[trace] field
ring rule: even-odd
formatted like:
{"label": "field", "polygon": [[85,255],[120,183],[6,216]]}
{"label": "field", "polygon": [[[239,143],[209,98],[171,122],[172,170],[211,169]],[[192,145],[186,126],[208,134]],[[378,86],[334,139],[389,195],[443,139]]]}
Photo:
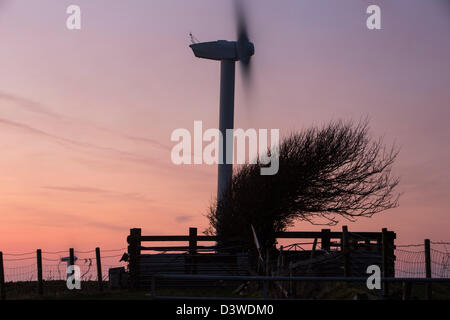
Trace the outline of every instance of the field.
{"label": "field", "polygon": [[[110,289],[105,281],[103,291],[99,290],[97,281],[83,281],[81,290],[68,290],[64,281],[45,281],[44,296],[38,295],[37,282],[12,282],[6,283],[7,300],[131,300],[152,300],[151,290]],[[370,291],[362,284],[328,283],[301,283],[294,287],[290,286],[291,297],[299,299],[344,300],[364,299],[373,300],[382,298],[378,291]],[[233,298],[263,298],[263,292],[262,285],[255,283],[239,293],[235,293],[237,286],[231,286],[223,287],[219,286],[196,288],[159,288],[155,291],[157,296],[176,297],[210,297]],[[433,283],[433,299],[440,300],[450,300],[450,283]],[[424,300],[426,296],[426,285],[417,283],[412,286],[410,300]],[[390,293],[387,299],[402,300],[402,284],[390,284]],[[276,288],[268,286],[268,298],[281,298]]]}

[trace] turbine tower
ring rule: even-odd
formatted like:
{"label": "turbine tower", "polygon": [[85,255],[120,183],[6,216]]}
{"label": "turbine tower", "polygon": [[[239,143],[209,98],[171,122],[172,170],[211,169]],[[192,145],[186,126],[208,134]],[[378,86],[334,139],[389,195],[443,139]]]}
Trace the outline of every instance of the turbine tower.
{"label": "turbine tower", "polygon": [[[220,92],[220,108],[219,129],[223,138],[219,145],[220,146],[219,159],[223,160],[218,166],[218,179],[217,200],[219,204],[231,183],[232,175],[233,145],[233,138],[227,140],[226,129],[234,129],[234,103],[235,81],[235,64],[237,61],[241,62],[242,71],[245,81],[249,81],[250,71],[250,59],[254,54],[254,45],[249,40],[243,8],[237,5],[238,41],[232,41],[220,40],[211,42],[195,43],[190,45],[196,57],[206,59],[221,61]],[[227,150],[232,151],[227,154]]]}

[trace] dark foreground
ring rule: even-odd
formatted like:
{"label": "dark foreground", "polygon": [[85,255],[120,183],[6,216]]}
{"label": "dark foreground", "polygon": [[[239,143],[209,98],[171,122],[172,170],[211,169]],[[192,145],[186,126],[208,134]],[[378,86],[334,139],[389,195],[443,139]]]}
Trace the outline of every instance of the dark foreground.
{"label": "dark foreground", "polygon": [[[151,290],[110,289],[107,282],[102,285],[104,289],[100,290],[97,281],[82,281],[81,290],[71,290],[67,289],[65,281],[45,281],[43,295],[38,295],[37,282],[30,282],[12,282],[6,283],[5,290],[6,300],[155,300]],[[405,291],[401,283],[393,283],[389,285],[388,295],[383,297],[380,291],[367,289],[364,284],[348,283],[322,283],[300,283],[293,287],[289,288],[289,295],[285,296],[274,286],[268,287],[268,298],[291,300],[295,299],[306,300],[405,300]],[[248,299],[262,299],[264,295],[262,285],[255,284],[236,291],[239,286],[217,286],[192,288],[186,287],[159,288],[154,292],[156,299],[165,300],[172,298],[192,298],[196,297],[203,298]],[[433,300],[450,300],[450,283],[432,283]],[[414,301],[426,299],[426,285],[422,283],[416,283],[412,286],[407,298]]]}

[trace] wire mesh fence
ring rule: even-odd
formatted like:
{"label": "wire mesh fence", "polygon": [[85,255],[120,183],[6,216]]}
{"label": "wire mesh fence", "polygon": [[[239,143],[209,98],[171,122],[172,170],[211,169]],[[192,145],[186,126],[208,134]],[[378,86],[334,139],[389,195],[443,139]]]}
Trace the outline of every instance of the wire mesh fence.
{"label": "wire mesh fence", "polygon": [[[425,248],[424,244],[405,244],[403,245],[397,245],[393,248],[395,256],[395,277],[408,278],[417,278],[426,277],[426,267]],[[434,278],[450,278],[450,242],[435,242],[431,241],[430,255],[431,265],[431,276]],[[340,251],[340,244],[335,244],[334,249],[330,250],[327,255],[317,261],[309,259],[311,251],[316,250],[313,246],[315,246],[320,255],[321,242],[316,242],[302,242],[289,244],[281,247],[282,250],[289,252],[303,252],[308,258],[304,262],[311,270],[311,265],[322,264],[329,262],[337,257]],[[350,260],[352,269],[360,269],[368,266],[368,258],[374,255],[370,252],[365,252],[361,250],[357,254],[353,254]],[[355,239],[354,247],[362,249],[367,248],[372,244],[367,243],[365,238]],[[381,254],[380,259],[381,264]]]}
{"label": "wire mesh fence", "polygon": [[[3,252],[4,278],[5,282],[24,282],[37,281],[37,272],[38,272],[36,252],[16,253],[11,253]],[[63,250],[54,252],[42,251],[42,277],[44,281],[66,281],[67,277],[67,268],[68,262],[62,259],[69,257],[69,250]],[[80,269],[81,281],[97,281],[97,262],[95,250],[87,251],[75,251],[75,263]],[[119,248],[121,249],[102,250],[100,258],[101,262],[102,275],[103,281],[108,281],[109,268],[126,267],[126,262],[120,260],[124,252],[126,252],[126,248]]]}
{"label": "wire mesh fence", "polygon": [[[396,277],[426,277],[426,266],[425,249],[424,244],[409,244],[407,245],[397,245],[395,252],[396,257],[395,266],[395,273]],[[431,266],[431,276],[434,278],[446,278],[450,277],[450,242],[431,242],[430,254]]]}
{"label": "wire mesh fence", "polygon": [[[395,246],[395,276],[415,278],[426,277],[426,264],[424,244],[406,244]],[[3,261],[5,282],[24,282],[37,281],[37,263],[36,252],[13,253],[3,252]],[[65,281],[67,277],[67,262],[61,259],[69,255],[69,249],[54,252],[42,251],[42,275],[44,281]],[[450,242],[431,242],[430,254],[431,260],[431,274],[433,278],[450,278]],[[75,263],[80,269],[81,281],[97,281],[97,263],[95,250],[85,251],[75,251]],[[126,248],[101,250],[101,259],[102,277],[104,281],[108,281],[108,271],[112,268],[128,266],[126,261],[120,261],[122,255],[126,252]],[[290,244],[283,247],[284,251],[303,252],[308,255],[313,246],[319,248],[322,243],[318,242],[306,242]],[[351,268],[358,268],[365,265],[372,254],[368,252],[360,252],[351,256]],[[339,258],[339,246],[335,246],[335,248],[322,258],[318,258],[314,263],[318,265],[327,264],[331,258],[335,260]],[[312,267],[305,264],[306,269]]]}

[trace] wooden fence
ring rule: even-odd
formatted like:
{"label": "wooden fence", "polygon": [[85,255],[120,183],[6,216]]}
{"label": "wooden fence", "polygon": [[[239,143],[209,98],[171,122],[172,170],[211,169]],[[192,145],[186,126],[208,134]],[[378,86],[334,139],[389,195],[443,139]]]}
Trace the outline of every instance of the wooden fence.
{"label": "wooden fence", "polygon": [[[132,288],[145,287],[150,287],[153,274],[164,271],[176,274],[222,274],[226,273],[231,274],[246,274],[249,268],[248,263],[248,256],[246,252],[236,253],[216,253],[217,246],[213,245],[198,245],[202,242],[216,242],[216,236],[197,235],[197,228],[189,228],[189,234],[184,236],[143,236],[140,229],[135,228],[130,230],[130,234],[127,239],[128,244],[129,264],[129,272],[130,284]],[[188,246],[144,246],[143,242],[186,242]],[[153,251],[162,252],[165,254],[146,254],[145,251]]]}
{"label": "wooden fence", "polygon": [[[188,235],[158,236],[144,236],[139,228],[130,229],[130,234],[127,238],[128,246],[130,283],[133,288],[142,287],[144,281],[148,287],[151,278],[154,273],[166,272],[171,263],[172,273],[190,274],[201,273],[202,265],[202,257],[208,256],[208,262],[210,266],[214,263],[214,256],[219,260],[215,262],[223,264],[239,261],[241,268],[245,268],[246,264],[242,262],[245,257],[241,256],[233,260],[230,255],[227,259],[218,253],[210,254],[200,252],[218,250],[216,245],[208,246],[198,244],[202,242],[214,242],[218,240],[215,236],[197,235],[197,228],[190,227]],[[351,252],[356,250],[356,248],[371,247],[379,251],[382,264],[383,277],[393,277],[395,273],[395,248],[394,241],[396,237],[395,233],[384,228],[381,232],[349,232],[345,225],[340,232],[323,229],[319,232],[311,231],[293,231],[276,233],[275,238],[280,239],[313,239],[315,243],[320,238],[321,249],[325,251],[340,250],[343,254],[344,276],[351,277]],[[144,242],[186,242],[188,246],[144,246]],[[179,254],[153,255],[142,253],[149,250],[161,252],[184,252],[183,257]],[[179,265],[177,270],[174,263],[167,260],[161,261],[163,256],[167,258],[174,257],[173,262],[178,258]],[[242,269],[233,269],[237,274],[242,273]],[[212,270],[207,269],[205,274],[212,274]],[[155,267],[149,267],[152,262]]]}
{"label": "wooden fence", "polygon": [[[244,254],[231,256],[217,254],[217,245],[201,245],[205,242],[216,242],[217,238],[213,236],[197,235],[197,228],[189,228],[189,234],[180,236],[143,236],[140,229],[131,229],[130,234],[127,238],[128,246],[128,268],[131,288],[137,288],[141,280],[140,273],[142,269],[142,262],[149,258],[157,257],[163,259],[171,254],[142,254],[146,251],[171,252],[183,252],[183,254],[175,253],[183,257],[182,268],[174,273],[185,274],[217,274],[217,268],[207,268],[219,264],[233,264],[238,267],[232,271],[239,275],[248,266],[244,260],[249,257]],[[395,245],[396,233],[383,228],[381,232],[350,232],[345,225],[340,232],[327,229],[319,231],[300,231],[282,232],[275,235],[277,239],[313,239],[313,252],[320,239],[320,250],[327,252],[339,252],[343,258],[343,272],[345,277],[355,277],[351,272],[352,255],[355,251],[362,250],[375,249],[381,253],[382,277],[387,278],[395,276]],[[47,254],[38,248],[35,255],[37,272],[36,292],[42,296],[45,292],[45,281],[43,274],[42,255]],[[430,239],[425,239],[423,246],[425,277],[431,280],[432,276],[432,265],[439,262],[432,261],[430,243]],[[102,266],[100,248],[96,248],[95,253],[98,289],[103,290]],[[4,259],[4,255],[0,250],[0,299],[6,299]],[[186,242],[187,246],[144,246],[144,242]],[[161,264],[155,269],[149,271],[154,274],[160,272],[167,273],[167,269],[161,269]],[[71,263],[75,263],[74,248],[68,250]],[[430,300],[432,293],[431,282],[427,282],[427,296]],[[410,291],[409,284],[406,282],[405,291]],[[423,245],[403,245],[399,247],[418,246]],[[286,252],[282,247],[278,250],[282,253]],[[123,249],[118,249],[109,251],[119,251]]]}

